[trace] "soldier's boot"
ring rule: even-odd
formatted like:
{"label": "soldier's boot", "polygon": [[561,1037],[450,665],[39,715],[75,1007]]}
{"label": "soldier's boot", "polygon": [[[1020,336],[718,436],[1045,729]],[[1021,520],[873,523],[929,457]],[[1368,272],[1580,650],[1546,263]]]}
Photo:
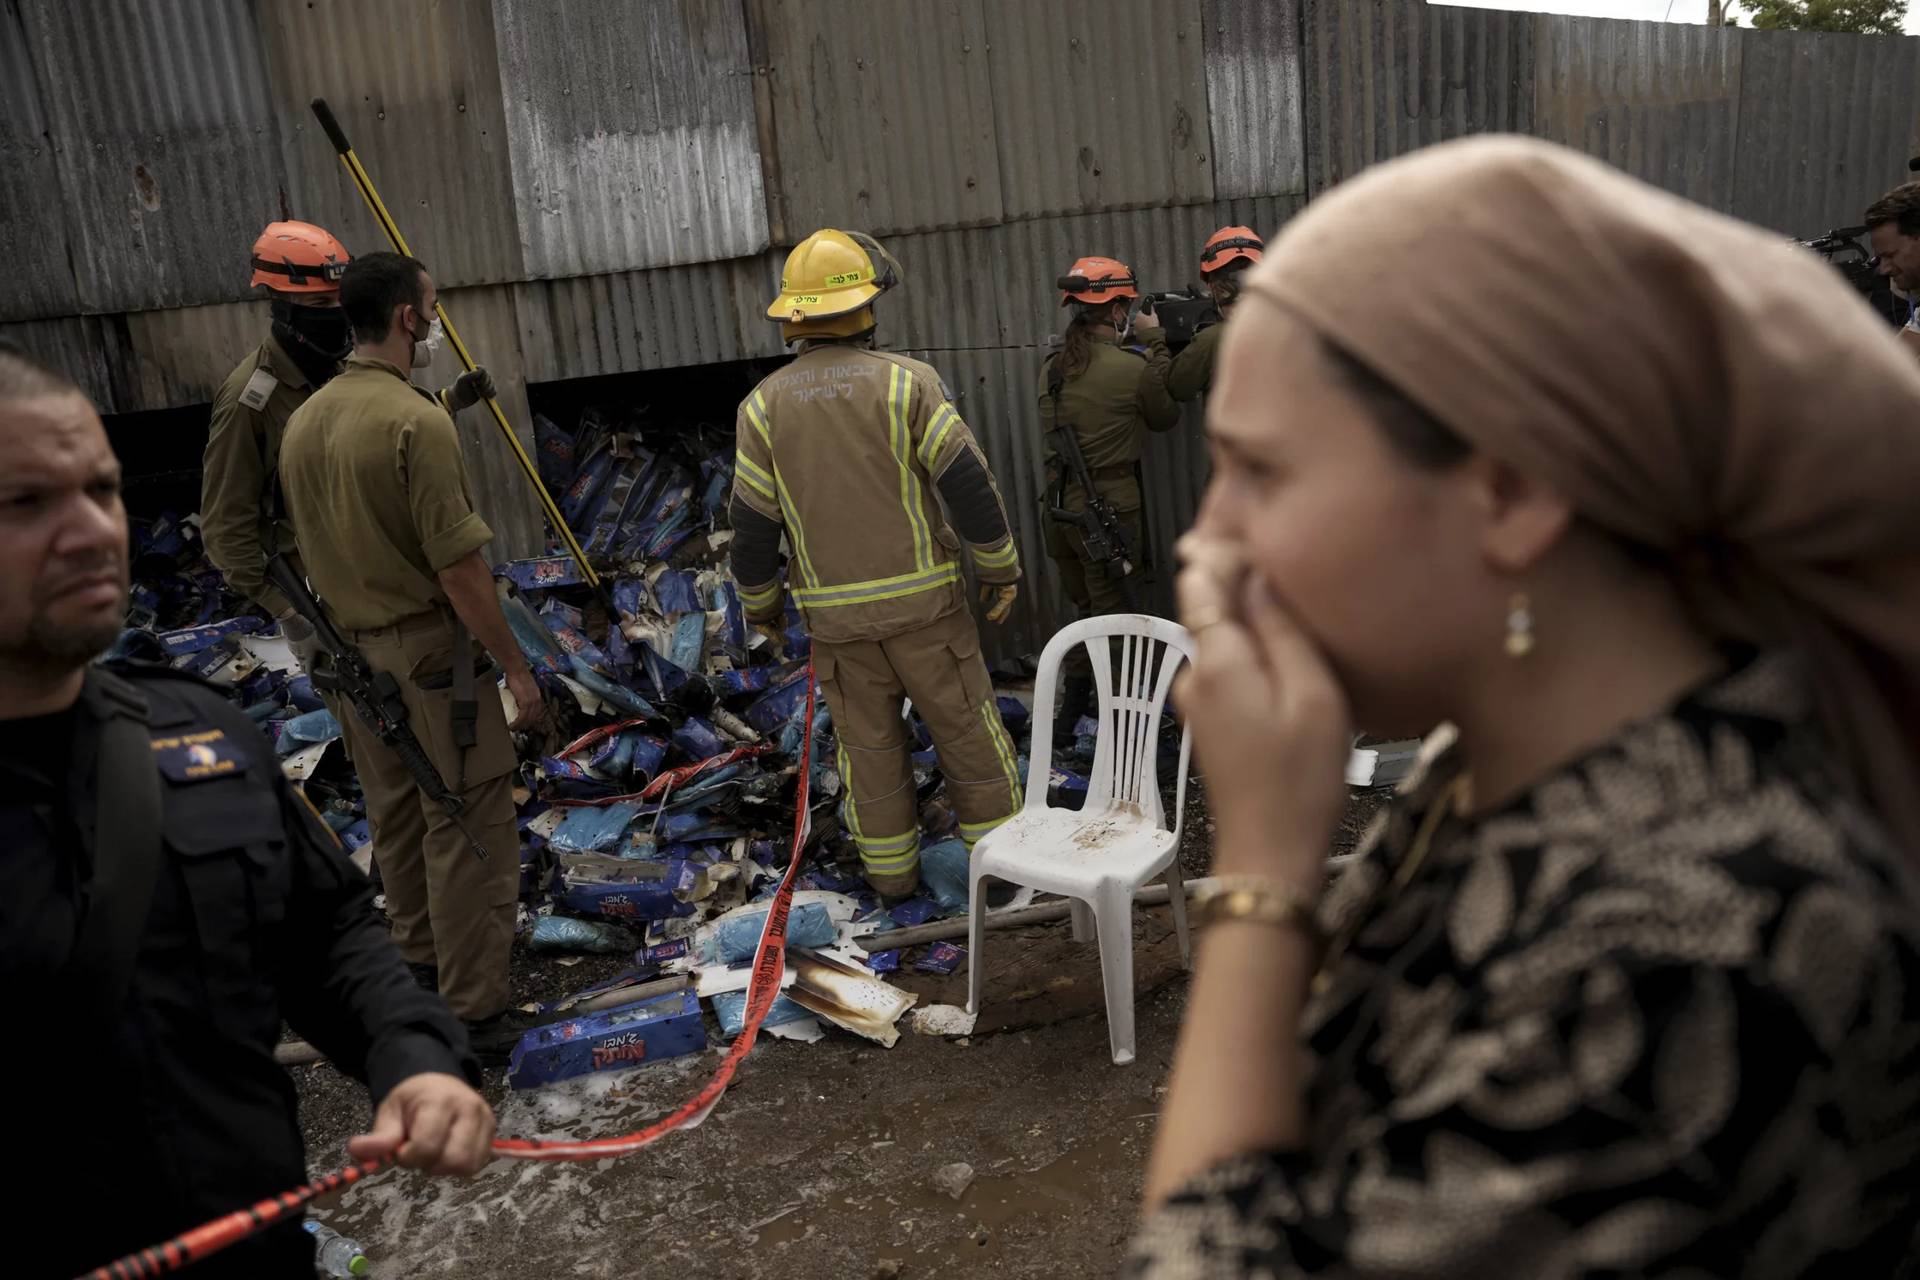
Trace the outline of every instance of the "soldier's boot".
{"label": "soldier's boot", "polygon": [[1075,728],[1079,720],[1094,709],[1096,692],[1092,675],[1067,674],[1062,680],[1063,696],[1053,722],[1053,749],[1056,753],[1064,749],[1070,752],[1074,748]]}
{"label": "soldier's boot", "polygon": [[912,897],[918,890],[920,882],[919,872],[917,867],[904,872],[886,874],[870,871],[864,873],[870,885],[881,898],[884,905],[890,907]]}
{"label": "soldier's boot", "polygon": [[499,1067],[508,1065],[513,1051],[526,1031],[554,1020],[510,1009],[485,1019],[467,1020],[465,1025],[474,1054],[482,1067]]}

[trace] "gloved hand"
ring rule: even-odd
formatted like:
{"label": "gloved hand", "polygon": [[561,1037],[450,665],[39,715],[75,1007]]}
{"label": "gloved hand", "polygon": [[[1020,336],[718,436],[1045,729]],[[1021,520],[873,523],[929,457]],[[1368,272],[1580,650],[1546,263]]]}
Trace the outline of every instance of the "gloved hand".
{"label": "gloved hand", "polygon": [[484,367],[478,367],[461,375],[443,391],[442,398],[450,413],[456,413],[495,395],[495,387],[491,376]]}
{"label": "gloved hand", "polygon": [[767,639],[772,651],[776,655],[783,653],[785,640],[784,633],[779,624],[775,622],[755,622],[750,625],[755,632]]}
{"label": "gloved hand", "polygon": [[983,585],[981,589],[981,605],[986,608],[986,621],[997,626],[1006,620],[1018,595],[1018,583],[1011,583],[1002,585]]}

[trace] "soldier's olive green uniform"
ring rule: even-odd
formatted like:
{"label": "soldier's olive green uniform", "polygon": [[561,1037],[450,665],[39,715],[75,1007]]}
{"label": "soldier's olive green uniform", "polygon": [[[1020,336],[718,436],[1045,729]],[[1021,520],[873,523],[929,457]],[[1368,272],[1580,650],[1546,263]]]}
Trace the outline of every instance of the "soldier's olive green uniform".
{"label": "soldier's olive green uniform", "polygon": [[355,356],[290,419],[280,453],[280,479],[312,585],[333,618],[377,670],[393,674],[400,684],[412,729],[444,780],[465,797],[464,822],[490,853],[482,863],[440,805],[426,798],[396,756],[350,711],[343,723],[364,790],[397,945],[411,964],[438,964],[441,993],[455,1013],[473,1022],[504,1010],[520,868],[511,792],[516,759],[501,700],[484,683],[479,690],[476,745],[462,753],[452,744],[450,722],[455,617],[436,575],[491,540],[491,530],[474,511],[454,424],[440,403],[389,362]]}
{"label": "soldier's olive green uniform", "polygon": [[1181,402],[1192,401],[1210,390],[1216,351],[1223,325],[1216,322],[1198,330],[1190,343],[1172,358],[1167,378],[1167,390],[1172,399]]}
{"label": "soldier's olive green uniform", "polygon": [[[1145,556],[1141,493],[1137,471],[1148,431],[1166,431],[1178,423],[1180,410],[1165,388],[1170,356],[1162,330],[1150,327],[1135,333],[1143,345],[1126,347],[1095,343],[1087,369],[1062,380],[1058,402],[1059,419],[1074,427],[1097,492],[1112,504],[1121,519],[1130,557],[1137,568]],[[1091,560],[1079,530],[1047,518],[1047,548],[1068,593],[1084,617],[1123,612],[1127,608],[1120,583],[1106,562]],[[1065,462],[1049,451],[1047,501],[1051,504],[1064,476],[1064,508],[1084,511],[1087,497]],[[1043,437],[1054,428],[1056,408],[1049,384],[1050,366],[1041,372],[1038,401]],[[1086,672],[1085,649],[1076,648],[1067,660],[1070,675]]]}
{"label": "soldier's olive green uniform", "polygon": [[[1013,814],[1023,802],[1015,748],[1001,721],[966,598],[959,557],[963,542],[981,583],[1017,581],[1021,569],[1001,496],[970,430],[951,405],[935,371],[918,361],[843,344],[813,345],[760,384],[740,407],[732,511],[732,568],[749,620],[774,621],[784,613],[778,555],[783,534],[791,550],[785,578],[812,638],[815,670],[832,714],[848,796],[843,810],[870,882],[882,893],[904,895],[917,886],[920,838],[903,698],[910,698],[932,734],[963,838],[969,846]],[[953,520],[944,519],[936,490]]]}
{"label": "soldier's olive green uniform", "polygon": [[[268,580],[265,567],[270,556],[286,552],[300,568],[291,521],[271,518],[276,507],[272,486],[285,428],[291,415],[314,393],[310,380],[274,338],[269,337],[231,372],[215,396],[203,461],[201,531],[207,554],[232,589],[276,617],[290,608],[290,602]],[[290,627],[289,638],[303,667],[311,669],[318,642]]]}

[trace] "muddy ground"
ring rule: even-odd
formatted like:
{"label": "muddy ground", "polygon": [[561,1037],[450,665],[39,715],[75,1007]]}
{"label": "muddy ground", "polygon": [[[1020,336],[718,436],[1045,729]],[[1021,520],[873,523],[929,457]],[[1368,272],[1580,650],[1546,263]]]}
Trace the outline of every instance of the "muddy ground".
{"label": "muddy ground", "polygon": [[[497,1162],[466,1183],[391,1171],[322,1205],[315,1215],[364,1244],[378,1276],[778,1277],[787,1280],[983,1275],[1059,1279],[1113,1274],[1133,1225],[1143,1171],[1184,1003],[1185,973],[1166,909],[1136,911],[1136,1061],[1111,1065],[1095,945],[1074,943],[1066,926],[1040,926],[989,935],[985,1008],[973,1035],[954,1039],[906,1033],[891,1051],[833,1028],[814,1045],[761,1038],[729,1092],[704,1123],[623,1159],[562,1166]],[[517,1095],[495,1070],[487,1078],[504,1136],[595,1136],[630,1132],[676,1106],[709,1075],[724,1046],[709,1017],[711,1047],[705,1053]],[[326,1064],[296,1069],[310,1162],[317,1172],[341,1164],[345,1139],[368,1121],[364,1091]],[[617,970],[620,958],[593,958],[571,966],[516,953],[515,997],[544,1000]],[[1204,874],[1212,831],[1203,796],[1192,796],[1181,860],[1189,875]],[[892,979],[930,1003],[965,1004],[965,971],[944,979],[904,969]],[[940,1187],[943,1168],[969,1165],[972,1179],[956,1198]],[[1348,844],[1378,798],[1360,797],[1338,840]]]}

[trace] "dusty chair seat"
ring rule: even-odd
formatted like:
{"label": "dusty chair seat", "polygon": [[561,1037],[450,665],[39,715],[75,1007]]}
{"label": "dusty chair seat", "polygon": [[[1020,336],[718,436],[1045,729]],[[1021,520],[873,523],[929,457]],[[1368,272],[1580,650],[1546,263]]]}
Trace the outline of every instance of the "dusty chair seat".
{"label": "dusty chair seat", "polygon": [[[1074,936],[1085,941],[1089,920],[1097,922],[1113,1062],[1124,1065],[1134,1059],[1132,899],[1139,887],[1165,873],[1182,959],[1191,959],[1185,893],[1177,857],[1191,748],[1190,735],[1182,730],[1175,804],[1169,829],[1160,797],[1158,755],[1161,717],[1175,673],[1192,655],[1192,636],[1175,622],[1125,613],[1083,620],[1060,630],[1043,650],[1035,683],[1033,729],[1025,804],[1021,812],[979,841],[970,868],[970,970],[968,1011],[977,1014],[983,982],[985,926],[983,882],[991,877],[1074,898]],[[1062,662],[1074,646],[1085,644],[1091,657],[1098,700],[1098,734],[1085,805],[1079,812],[1047,806],[1052,743],[1052,708]]]}

